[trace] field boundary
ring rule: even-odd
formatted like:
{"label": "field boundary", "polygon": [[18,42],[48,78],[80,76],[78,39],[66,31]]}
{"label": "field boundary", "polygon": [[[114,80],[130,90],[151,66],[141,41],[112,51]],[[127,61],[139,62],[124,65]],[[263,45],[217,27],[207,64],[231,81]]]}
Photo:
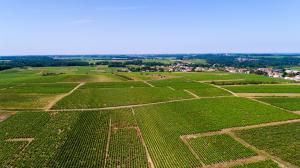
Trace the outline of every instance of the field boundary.
{"label": "field boundary", "polygon": [[188,93],[195,98],[201,98],[199,96],[192,92],[186,89],[183,90]]}
{"label": "field boundary", "polygon": [[111,134],[112,124],[111,123],[111,119],[110,117],[109,124],[109,128],[108,132],[107,141],[105,152],[105,154],[104,167],[106,167],[107,163],[107,161],[109,156],[108,152],[109,154],[109,149]]}
{"label": "field boundary", "polygon": [[235,131],[247,130],[250,129],[267,127],[271,126],[282,125],[290,123],[295,123],[300,122],[300,119],[293,119],[291,120],[281,121],[265,123],[258,124],[239,127],[225,128],[221,130],[208,132],[201,133],[197,134],[181,135],[180,137],[185,143],[192,153],[194,154],[194,150],[189,148],[192,148],[188,145],[188,141],[189,139],[219,135],[228,135],[236,141],[258,154],[257,156],[234,160],[222,162],[210,165],[206,165],[202,163],[202,167],[207,168],[215,168],[232,166],[239,165],[245,163],[250,163],[264,160],[268,159],[268,158],[273,160],[278,163],[280,167],[298,168],[297,167],[297,166],[283,160],[278,157],[274,156],[263,150],[261,150],[252,145],[248,143],[244,140],[235,135]]}
{"label": "field boundary", "polygon": [[150,86],[151,87],[155,87],[155,86],[146,81],[144,81],[142,82]]}
{"label": "field boundary", "polygon": [[4,140],[7,142],[27,142],[27,144],[22,148],[21,152],[23,152],[31,143],[34,139],[35,138],[12,138]]}
{"label": "field boundary", "polygon": [[135,117],[134,118],[135,114],[135,111],[132,107],[131,109],[132,113],[137,126],[133,128],[135,128],[136,129],[138,137],[139,137],[143,146],[145,150],[148,164],[149,168],[154,168],[154,166],[155,168],[154,163],[151,157],[148,149],[144,139],[142,135],[142,133],[139,127],[138,128],[138,124]]}
{"label": "field boundary", "polygon": [[300,93],[236,93],[236,95],[238,95],[240,97],[300,97]]}
{"label": "field boundary", "polygon": [[122,106],[104,107],[96,108],[78,109],[51,109],[47,111],[52,112],[59,112],[76,111],[89,111],[102,110],[106,110],[121,109],[125,108],[140,107],[152,105],[165,104],[175,102],[179,102],[195,100],[206,99],[224,98],[234,97],[232,96],[211,96],[213,97],[208,97],[190,98],[180,99],[165,101],[149,103],[140,104],[126,105]]}
{"label": "field boundary", "polygon": [[45,107],[45,111],[49,111],[57,102],[61,100],[65,97],[66,97],[70,95],[79,88],[85,84],[86,83],[79,83],[77,86],[67,93],[59,95],[51,102]]}
{"label": "field boundary", "polygon": [[[225,91],[231,94],[236,97],[239,97],[237,94],[227,89],[220,86],[209,83],[205,83],[203,84],[207,84],[220,89]],[[203,82],[198,81],[198,82],[203,83]]]}

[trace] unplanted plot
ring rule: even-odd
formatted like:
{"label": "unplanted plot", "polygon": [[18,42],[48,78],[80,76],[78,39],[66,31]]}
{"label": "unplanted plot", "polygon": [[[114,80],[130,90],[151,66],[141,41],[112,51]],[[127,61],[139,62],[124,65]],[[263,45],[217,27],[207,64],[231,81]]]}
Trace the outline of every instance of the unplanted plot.
{"label": "unplanted plot", "polygon": [[300,166],[300,129],[300,122],[296,123],[291,123],[282,125],[266,127],[247,130],[239,131],[238,130],[237,135],[252,145],[253,145],[259,149],[266,151],[270,154],[278,157],[297,166]]}
{"label": "unplanted plot", "polygon": [[188,142],[200,158],[200,160],[204,163],[208,165],[212,164],[217,163],[234,160],[250,157],[256,155],[256,153],[249,149],[243,146],[243,145],[236,141],[234,139],[227,135],[212,135],[214,136],[210,136],[195,138],[189,139]]}
{"label": "unplanted plot", "polygon": [[81,109],[94,108],[108,107],[119,106],[140,104],[157,102],[173,100],[178,99],[193,98],[189,94],[183,91],[174,91],[167,88],[152,88],[121,88],[99,89],[78,89],[72,94],[66,97],[62,100],[57,103],[53,108],[56,109],[73,109],[77,108]]}

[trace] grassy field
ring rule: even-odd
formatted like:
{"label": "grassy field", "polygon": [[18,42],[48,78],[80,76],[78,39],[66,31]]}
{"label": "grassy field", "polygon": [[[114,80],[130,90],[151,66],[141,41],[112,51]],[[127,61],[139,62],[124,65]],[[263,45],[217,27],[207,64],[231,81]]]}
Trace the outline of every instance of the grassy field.
{"label": "grassy field", "polygon": [[182,135],[198,133],[218,130],[224,128],[234,127],[261,123],[275,121],[285,120],[299,117],[298,115],[290,113],[243,98],[236,98],[223,98],[205,99],[164,104],[159,106],[155,105],[135,108],[135,112],[139,126],[143,134],[151,156],[157,167],[192,167],[200,165],[199,161],[194,157],[185,144],[181,141],[180,136]]}
{"label": "grassy field", "polygon": [[273,105],[276,106],[289,110],[294,111],[300,111],[300,98],[298,97],[267,97],[263,98],[258,98],[256,99]]}
{"label": "grassy field", "polygon": [[283,125],[267,127],[255,129],[246,130],[238,132],[237,135],[249,143],[257,147],[258,148],[266,151],[272,155],[276,156],[297,166],[300,166],[300,145],[299,141],[300,137],[300,123],[292,123]]}
{"label": "grassy field", "polygon": [[82,87],[80,87],[84,89],[95,88],[126,88],[143,87],[148,87],[150,86],[144,83],[145,82],[137,81],[130,81],[126,82],[109,82],[93,83],[88,83],[86,84]]}
{"label": "grassy field", "polygon": [[196,153],[200,157],[201,161],[208,165],[221,162],[240,159],[245,158],[256,155],[256,153],[245,147],[243,145],[236,141],[234,139],[227,135],[216,135],[212,136],[209,136],[190,139],[188,142]]}
{"label": "grassy field", "polygon": [[234,92],[239,93],[300,93],[300,85],[245,85],[239,86],[235,85],[237,86],[225,86],[223,87]]}
{"label": "grassy field", "polygon": [[75,92],[69,96],[58,102],[54,107],[54,109],[71,109],[77,108],[81,109],[88,108],[94,108],[131,105],[147,103],[152,103],[156,102],[172,100],[177,99],[192,98],[189,94],[183,91],[174,91],[170,89],[165,87],[159,88],[153,88],[147,87],[145,88],[137,87],[135,88],[107,88],[101,89],[87,88],[79,89]]}

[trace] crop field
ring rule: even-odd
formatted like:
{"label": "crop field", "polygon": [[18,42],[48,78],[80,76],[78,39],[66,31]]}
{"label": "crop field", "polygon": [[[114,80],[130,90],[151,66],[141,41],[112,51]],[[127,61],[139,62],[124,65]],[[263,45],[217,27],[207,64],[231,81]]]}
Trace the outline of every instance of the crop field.
{"label": "crop field", "polygon": [[248,149],[238,142],[237,142],[229,136],[227,135],[212,135],[214,136],[209,136],[190,139],[188,142],[191,146],[193,149],[204,163],[210,165],[210,164],[222,162],[227,161],[240,159],[256,155],[257,154],[249,149]]}
{"label": "crop field", "polygon": [[298,97],[267,97],[263,98],[256,98],[259,100],[273,105],[276,106],[289,110],[294,111],[300,111],[300,98]]}
{"label": "crop field", "polygon": [[157,88],[149,87],[138,87],[134,88],[105,88],[101,89],[89,88],[77,89],[74,93],[60,101],[54,106],[54,109],[69,109],[76,108],[80,109],[95,108],[106,107],[121,106],[138,104],[151,103],[163,101],[168,101],[178,99],[193,98],[189,94],[183,91],[175,91],[170,89],[166,87]]}
{"label": "crop field", "polygon": [[228,92],[219,88],[213,86],[205,83],[201,83],[187,80],[180,78],[173,78],[175,79],[166,80],[162,80],[149,82],[153,85],[157,87],[169,87],[175,90],[187,90],[195,94],[200,97],[220,96],[228,96],[232,95]]}
{"label": "crop field", "polygon": [[[300,97],[267,97],[256,98],[240,95],[244,93],[269,93],[300,94],[300,85],[279,79],[269,78],[264,76],[218,72],[121,72],[119,67],[95,66],[75,66],[65,67],[16,68],[8,70],[0,71],[0,167],[70,167],[79,168],[83,167],[128,168],[134,167],[149,168],[189,168],[204,167],[265,168],[291,167],[300,167],[300,148],[299,144],[300,136]],[[94,63],[98,60],[89,60]]]}
{"label": "crop field", "polygon": [[292,123],[283,125],[267,127],[247,130],[241,131],[236,134],[249,143],[253,145],[258,148],[266,151],[272,155],[277,156],[284,160],[289,162],[297,166],[300,166],[300,145],[299,141],[300,137],[300,123]]}
{"label": "crop field", "polygon": [[239,85],[231,86],[225,86],[223,87],[234,92],[239,93],[300,93],[300,85],[291,85],[293,84],[288,85],[284,84],[285,85],[269,85],[265,84],[267,85],[247,85],[237,86]]}
{"label": "crop field", "polygon": [[217,98],[211,99],[203,99],[190,101],[170,103],[157,106],[148,106],[135,108],[135,113],[137,117],[138,124],[143,134],[151,156],[154,161],[155,166],[160,167],[172,167],[176,166],[189,167],[200,165],[199,161],[194,157],[185,144],[181,141],[180,136],[183,135],[210,131],[233,127],[256,124],[267,122],[286,120],[300,117],[298,115],[289,113],[266,105],[243,98]]}
{"label": "crop field", "polygon": [[253,163],[245,164],[237,166],[231,167],[234,168],[280,168],[280,166],[275,162],[271,160],[265,160],[267,161],[262,161]]}

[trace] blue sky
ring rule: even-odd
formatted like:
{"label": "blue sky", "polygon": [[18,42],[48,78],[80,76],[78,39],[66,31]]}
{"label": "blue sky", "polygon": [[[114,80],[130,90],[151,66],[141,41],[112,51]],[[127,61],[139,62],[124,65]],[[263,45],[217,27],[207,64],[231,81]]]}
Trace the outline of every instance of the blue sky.
{"label": "blue sky", "polygon": [[208,53],[231,52],[300,52],[300,0],[294,0],[25,0],[0,0],[0,55],[54,54],[127,54],[150,53]]}

